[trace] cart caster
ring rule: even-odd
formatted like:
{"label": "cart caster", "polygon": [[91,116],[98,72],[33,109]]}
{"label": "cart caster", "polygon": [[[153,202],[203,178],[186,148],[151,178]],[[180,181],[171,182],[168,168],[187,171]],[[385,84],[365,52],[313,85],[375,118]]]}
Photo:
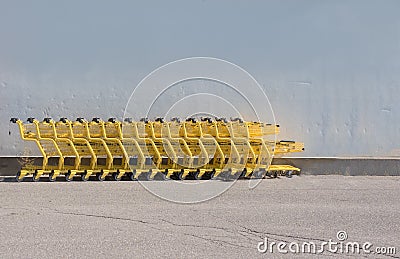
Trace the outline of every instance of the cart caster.
{"label": "cart caster", "polygon": [[225,181],[229,181],[233,180],[233,176],[230,171],[226,171],[228,172],[225,172],[219,175],[222,175],[222,180]]}
{"label": "cart caster", "polygon": [[146,173],[142,173],[141,175],[145,181],[152,181],[153,179],[151,177],[152,172],[150,171]]}
{"label": "cart caster", "polygon": [[70,175],[70,172],[69,172],[65,174],[65,178],[66,182],[71,182],[72,180],[70,177],[71,173]]}
{"label": "cart caster", "polygon": [[151,177],[151,172],[145,172],[141,173],[138,177],[138,180],[143,181],[151,181],[150,175]]}
{"label": "cart caster", "polygon": [[203,178],[199,176],[201,174],[199,173],[201,172],[197,171],[195,172],[194,172],[193,176],[195,180],[200,180]]}
{"label": "cart caster", "polygon": [[80,176],[80,177],[83,182],[87,182],[89,179],[90,178],[86,178],[86,173],[82,173]]}
{"label": "cart caster", "polygon": [[56,179],[57,178],[53,178],[54,174],[53,170],[48,176],[48,178],[50,182],[54,182]]}
{"label": "cart caster", "polygon": [[19,170],[16,175],[16,178],[15,178],[17,182],[21,182],[25,179],[24,178],[20,179],[21,172]]}
{"label": "cart caster", "polygon": [[37,173],[38,172],[34,172],[32,176],[32,181],[35,182],[39,182],[40,178],[41,177],[37,178],[36,179]]}
{"label": "cart caster", "polygon": [[275,171],[273,172],[272,173],[272,178],[277,178],[278,177],[278,173]]}
{"label": "cart caster", "polygon": [[239,178],[245,178],[246,174],[247,174],[247,170],[245,167],[239,176]]}
{"label": "cart caster", "polygon": [[122,180],[121,179],[119,176],[118,178],[119,172],[115,172],[112,174],[113,180],[118,181]]}
{"label": "cart caster", "polygon": [[166,176],[167,173],[163,172],[160,172],[154,177],[158,179],[156,180],[165,181],[167,179]]}
{"label": "cart caster", "polygon": [[258,179],[263,179],[264,177],[264,172],[261,170],[257,170],[259,171],[253,172],[253,178]]}
{"label": "cart caster", "polygon": [[180,172],[176,174],[178,175],[177,176],[178,180],[182,181],[183,180],[184,180],[183,176],[184,172]]}
{"label": "cart caster", "polygon": [[217,173],[214,171],[213,170],[210,174],[210,180],[216,180],[215,174]]}
{"label": "cart caster", "polygon": [[106,179],[102,177],[102,173],[97,173],[96,176],[97,180],[101,182],[102,182]]}
{"label": "cart caster", "polygon": [[131,181],[137,181],[137,179],[135,177],[135,173],[134,172],[130,172],[129,174],[128,172],[128,176]]}
{"label": "cart caster", "polygon": [[227,174],[226,180],[227,178],[227,181],[235,181],[239,179],[242,173],[240,172],[238,172],[232,175],[230,172]]}
{"label": "cart caster", "polygon": [[288,178],[292,178],[293,172],[292,170],[288,170],[290,171],[286,171],[286,177]]}

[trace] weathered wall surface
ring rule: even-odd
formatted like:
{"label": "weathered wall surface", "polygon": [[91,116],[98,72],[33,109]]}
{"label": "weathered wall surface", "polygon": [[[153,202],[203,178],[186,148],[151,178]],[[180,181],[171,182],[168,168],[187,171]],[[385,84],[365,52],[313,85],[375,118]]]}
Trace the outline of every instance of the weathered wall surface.
{"label": "weathered wall surface", "polygon": [[292,138],[306,143],[307,151],[300,156],[400,156],[400,32],[400,1],[256,1],[250,2],[214,1],[147,1],[144,5],[127,1],[66,1],[62,3],[51,1],[10,1],[0,1],[0,156],[16,155],[22,152],[23,146],[18,139],[16,128],[8,123],[10,117],[73,117],[81,116],[122,117],[124,108],[130,94],[137,83],[156,67],[177,59],[194,56],[210,56],[225,59],[241,66],[248,71],[262,84],[270,99],[282,131],[281,138]]}

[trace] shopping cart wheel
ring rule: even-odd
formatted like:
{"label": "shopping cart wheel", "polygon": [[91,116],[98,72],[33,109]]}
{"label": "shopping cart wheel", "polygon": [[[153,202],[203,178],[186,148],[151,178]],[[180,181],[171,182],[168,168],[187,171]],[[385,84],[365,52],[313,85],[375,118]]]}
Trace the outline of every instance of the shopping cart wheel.
{"label": "shopping cart wheel", "polygon": [[51,171],[51,172],[48,176],[50,182],[53,182],[57,179],[54,178],[53,180],[54,172],[55,171]]}
{"label": "shopping cart wheel", "polygon": [[288,178],[292,178],[293,172],[292,170],[288,170],[287,172],[286,170],[286,177]]}
{"label": "shopping cart wheel", "polygon": [[215,180],[216,179],[215,175],[215,171],[212,171],[210,174],[210,180]]}
{"label": "shopping cart wheel", "polygon": [[242,172],[238,172],[232,175],[232,174],[229,170],[224,176],[224,180],[227,181],[232,181],[236,180],[240,177],[241,173]]}
{"label": "shopping cart wheel", "polygon": [[240,178],[244,178],[245,177],[247,173],[247,169],[245,168],[244,168],[239,177]]}
{"label": "shopping cart wheel", "polygon": [[231,179],[231,174],[229,170],[227,171],[225,171],[220,174],[221,177],[223,181],[230,181]]}
{"label": "shopping cart wheel", "polygon": [[21,173],[19,170],[16,175],[16,181],[18,182],[22,182],[23,181],[23,177],[22,179],[19,179],[19,178],[21,174]]}
{"label": "shopping cart wheel", "polygon": [[253,178],[258,179],[263,179],[264,175],[264,171],[262,170],[258,170],[254,172],[253,173]]}
{"label": "shopping cart wheel", "polygon": [[201,180],[202,177],[198,176],[200,175],[200,171],[195,171],[197,172],[194,172],[193,176],[195,180]]}
{"label": "shopping cart wheel", "polygon": [[155,177],[157,180],[164,181],[166,180],[166,172],[159,172]]}
{"label": "shopping cart wheel", "polygon": [[128,176],[131,181],[137,181],[137,180],[134,176],[136,175],[132,172],[131,172],[127,174],[129,175]]}
{"label": "shopping cart wheel", "polygon": [[278,175],[277,171],[273,171],[272,174],[272,178],[277,178],[278,176]]}
{"label": "shopping cart wheel", "polygon": [[68,183],[69,182],[71,181],[70,176],[70,172],[69,172],[65,173],[64,177],[65,175],[65,179]]}
{"label": "shopping cart wheel", "polygon": [[141,177],[144,177],[141,179],[144,179],[146,181],[152,181],[153,179],[151,177],[152,172],[150,171],[148,172],[143,173],[142,172]]}
{"label": "shopping cart wheel", "polygon": [[178,180],[184,180],[183,176],[184,172],[182,171],[180,172],[178,172],[177,175]]}
{"label": "shopping cart wheel", "polygon": [[88,178],[86,178],[86,172],[82,173],[81,173],[80,177],[82,181],[86,182],[87,180],[88,182]]}
{"label": "shopping cart wheel", "polygon": [[37,182],[40,180],[40,176],[39,178],[36,178],[37,174],[37,172],[34,172],[32,176],[32,180],[33,182]]}
{"label": "shopping cart wheel", "polygon": [[106,179],[102,177],[102,173],[97,173],[96,176],[97,180],[102,182],[103,181]]}
{"label": "shopping cart wheel", "polygon": [[114,172],[112,175],[112,176],[115,181],[119,181],[122,179],[118,177],[119,173],[120,172]]}

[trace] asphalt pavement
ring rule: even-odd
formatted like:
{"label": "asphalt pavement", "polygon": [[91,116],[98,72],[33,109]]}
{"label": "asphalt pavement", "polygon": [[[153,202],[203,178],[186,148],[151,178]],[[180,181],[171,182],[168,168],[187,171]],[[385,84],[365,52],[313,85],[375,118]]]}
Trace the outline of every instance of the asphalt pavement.
{"label": "asphalt pavement", "polygon": [[[254,189],[249,189],[249,180],[240,180],[222,194],[207,201],[191,204],[180,204],[161,199],[144,188],[140,183],[127,181],[83,182],[0,182],[0,258],[158,258],[162,257],[177,258],[327,258],[400,258],[400,176],[296,176],[292,178],[265,179]],[[344,242],[372,243],[369,254],[362,251],[358,254],[329,250],[325,247],[324,252],[313,254],[297,252],[294,245],[288,252],[289,243],[297,243],[300,247],[306,243],[315,243],[318,247],[323,242],[331,240],[339,242],[337,235],[339,231],[346,234]],[[288,244],[281,252],[276,247],[261,254],[266,239],[269,247],[274,242]],[[375,252],[377,247],[396,248],[396,254],[379,255]],[[150,185],[175,188],[171,181],[153,181]],[[215,181],[217,186],[223,182]]]}

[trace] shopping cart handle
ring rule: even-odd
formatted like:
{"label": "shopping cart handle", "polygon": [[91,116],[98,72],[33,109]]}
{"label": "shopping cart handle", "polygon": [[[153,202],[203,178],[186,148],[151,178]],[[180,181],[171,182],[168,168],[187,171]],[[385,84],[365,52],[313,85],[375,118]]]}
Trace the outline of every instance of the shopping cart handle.
{"label": "shopping cart handle", "polygon": [[241,118],[237,117],[235,118],[231,118],[231,121],[240,121],[238,122],[243,123],[243,120]]}
{"label": "shopping cart handle", "polygon": [[191,121],[191,122],[196,123],[196,119],[192,117],[185,120],[188,122]]}
{"label": "shopping cart handle", "polygon": [[207,121],[208,123],[212,123],[212,118],[208,117],[203,117],[205,118],[201,118],[201,121],[205,121],[203,122]]}

